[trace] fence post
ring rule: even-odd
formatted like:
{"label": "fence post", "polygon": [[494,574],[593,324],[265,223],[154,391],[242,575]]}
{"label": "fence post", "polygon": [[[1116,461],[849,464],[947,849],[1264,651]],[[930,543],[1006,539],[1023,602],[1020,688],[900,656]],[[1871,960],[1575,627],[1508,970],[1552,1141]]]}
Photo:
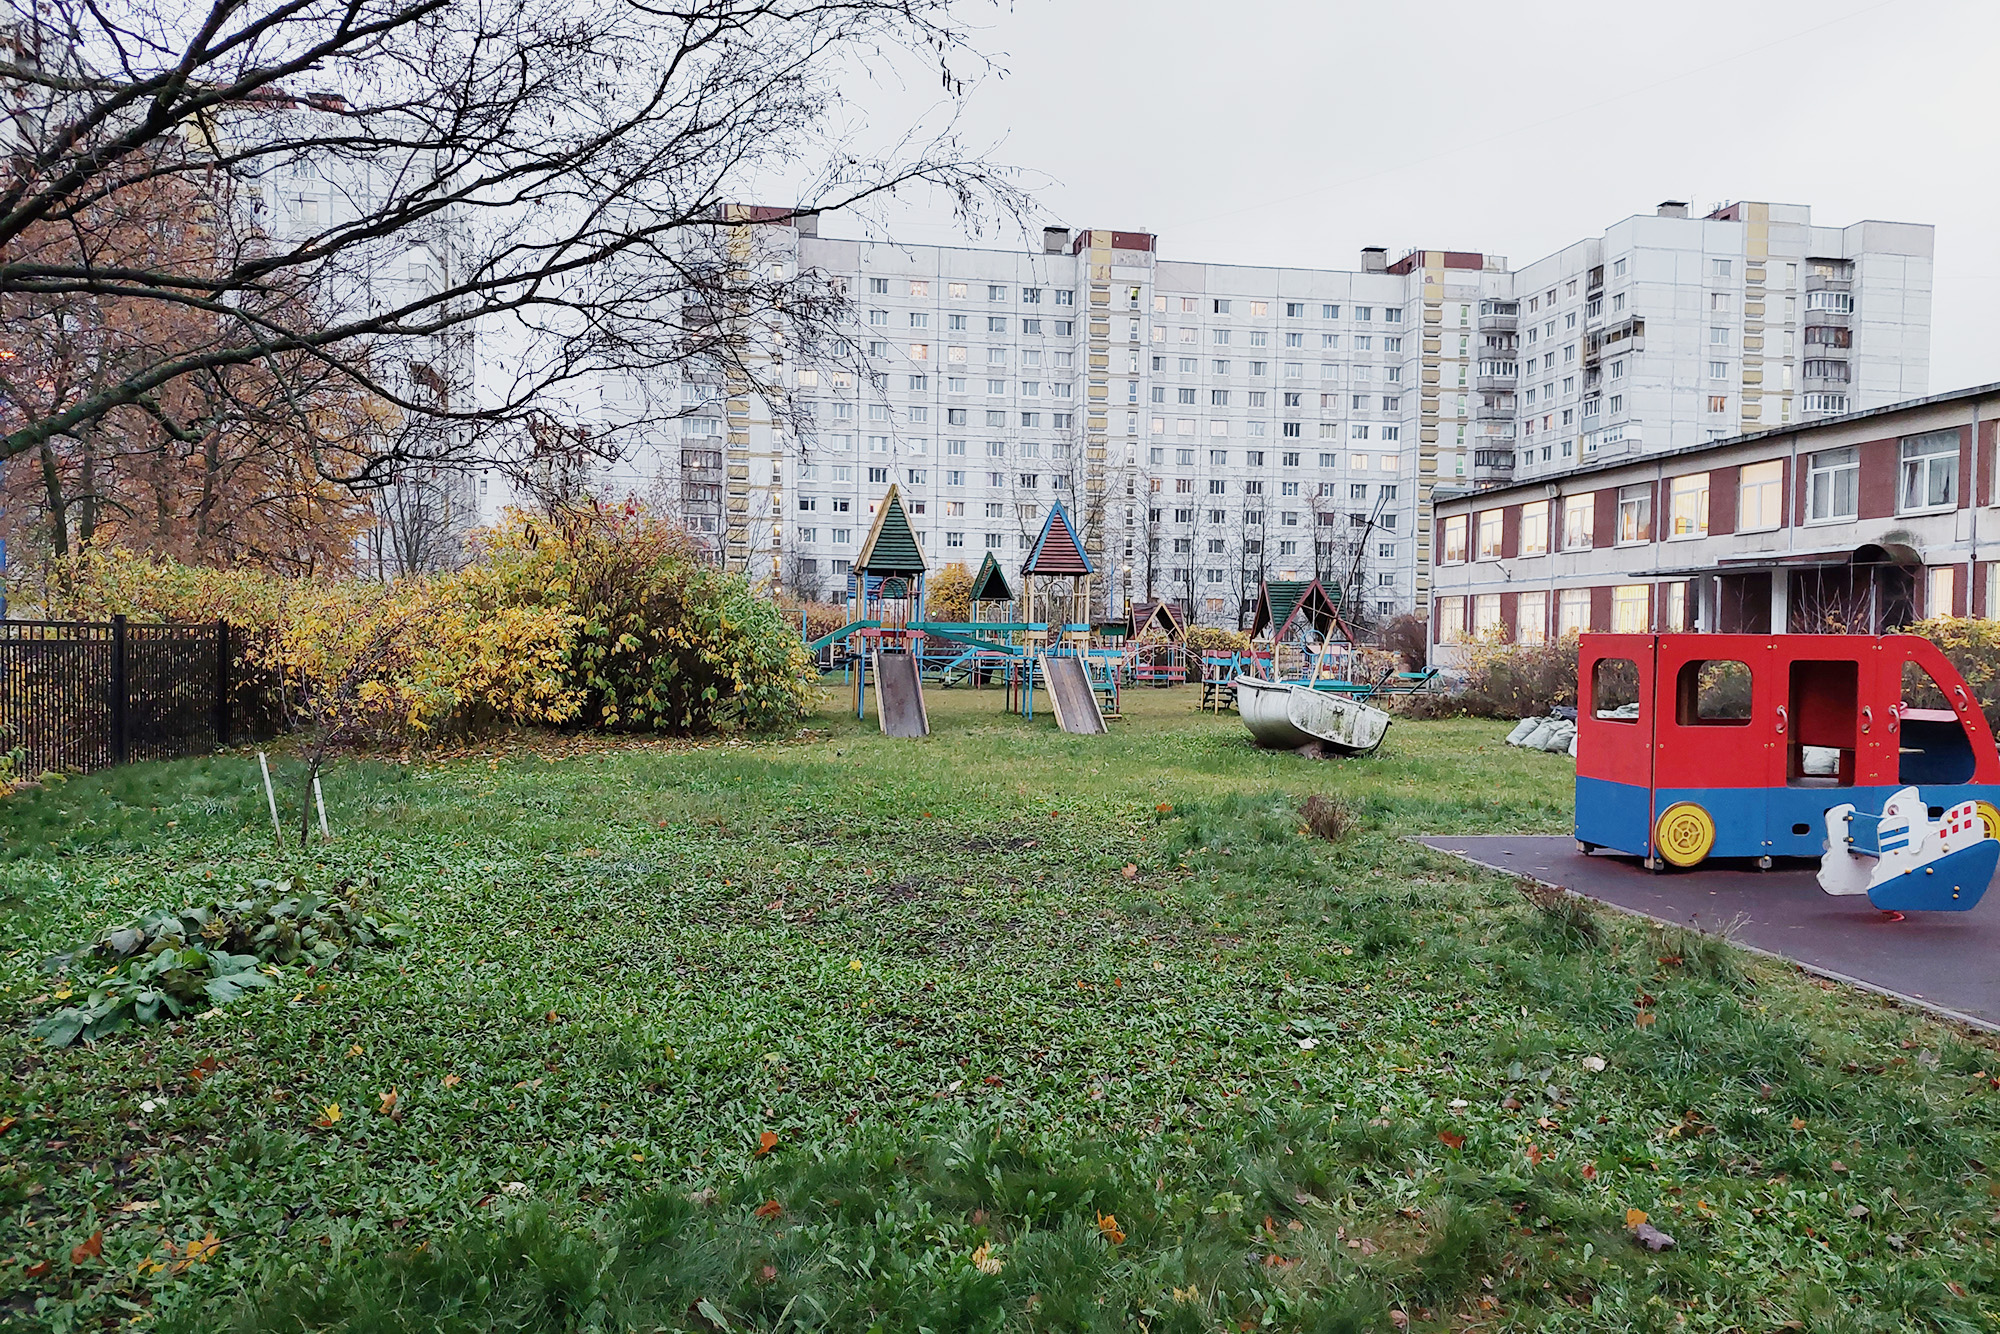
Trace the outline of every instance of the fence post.
{"label": "fence post", "polygon": [[218,618],[216,625],[216,642],[217,670],[215,686],[215,729],[217,746],[227,746],[230,742],[231,710],[230,685],[230,657],[229,628],[226,619]]}
{"label": "fence post", "polygon": [[111,742],[113,764],[122,765],[128,760],[127,618],[121,614],[112,617]]}

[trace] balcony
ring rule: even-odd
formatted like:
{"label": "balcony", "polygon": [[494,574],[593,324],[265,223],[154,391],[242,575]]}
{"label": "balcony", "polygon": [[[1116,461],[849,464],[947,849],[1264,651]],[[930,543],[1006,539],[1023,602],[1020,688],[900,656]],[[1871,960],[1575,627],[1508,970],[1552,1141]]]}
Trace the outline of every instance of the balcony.
{"label": "balcony", "polygon": [[1495,449],[1480,449],[1473,452],[1471,479],[1476,486],[1489,486],[1507,483],[1513,479],[1517,453],[1512,448],[1503,450]]}
{"label": "balcony", "polygon": [[1502,394],[1489,393],[1481,395],[1473,410],[1473,419],[1482,421],[1495,420],[1513,420],[1517,410],[1517,400],[1512,393]]}
{"label": "balcony", "polygon": [[1518,373],[1511,374],[1479,374],[1474,377],[1473,386],[1476,391],[1484,393],[1505,391],[1510,393],[1516,388],[1518,381]]}

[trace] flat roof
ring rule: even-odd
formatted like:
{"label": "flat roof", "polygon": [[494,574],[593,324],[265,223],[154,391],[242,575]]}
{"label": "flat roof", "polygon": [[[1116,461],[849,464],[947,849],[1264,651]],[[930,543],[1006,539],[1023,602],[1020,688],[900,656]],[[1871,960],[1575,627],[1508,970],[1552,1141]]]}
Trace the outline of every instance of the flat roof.
{"label": "flat roof", "polygon": [[1433,499],[1439,503],[1481,496],[1499,495],[1522,489],[1539,489],[1552,482],[1665,459],[1684,458],[1767,439],[1811,433],[1829,427],[1872,419],[1912,410],[2000,394],[2000,381],[1801,423],[1796,423],[1663,451],[1632,454],[1585,464],[1527,479],[1484,488],[1436,488]]}

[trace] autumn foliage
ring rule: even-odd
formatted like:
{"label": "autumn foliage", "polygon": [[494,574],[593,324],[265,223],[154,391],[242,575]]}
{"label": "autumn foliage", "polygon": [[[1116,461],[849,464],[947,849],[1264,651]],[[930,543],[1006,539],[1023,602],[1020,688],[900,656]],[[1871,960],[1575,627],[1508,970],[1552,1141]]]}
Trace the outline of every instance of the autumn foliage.
{"label": "autumn foliage", "polygon": [[251,728],[308,728],[346,740],[409,741],[511,725],[581,725],[603,729],[696,732],[735,726],[761,730],[797,724],[809,704],[810,661],[795,627],[745,580],[704,566],[684,530],[638,511],[589,509],[549,519],[514,515],[479,538],[479,559],[455,574],[389,583],[281,577],[258,571],[212,569],[96,546],[59,566],[48,597],[51,616],[99,620],[115,614],[177,622],[227,621],[233,628],[238,718]]}

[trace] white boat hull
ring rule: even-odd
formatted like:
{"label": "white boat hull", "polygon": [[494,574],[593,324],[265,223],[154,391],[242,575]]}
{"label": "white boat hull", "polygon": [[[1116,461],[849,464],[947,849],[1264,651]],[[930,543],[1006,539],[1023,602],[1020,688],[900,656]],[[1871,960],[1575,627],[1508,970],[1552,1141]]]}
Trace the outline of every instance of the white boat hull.
{"label": "white boat hull", "polygon": [[1257,745],[1277,749],[1298,749],[1318,745],[1343,753],[1364,754],[1380,745],[1392,717],[1387,712],[1342,696],[1239,675],[1234,682],[1239,713]]}

